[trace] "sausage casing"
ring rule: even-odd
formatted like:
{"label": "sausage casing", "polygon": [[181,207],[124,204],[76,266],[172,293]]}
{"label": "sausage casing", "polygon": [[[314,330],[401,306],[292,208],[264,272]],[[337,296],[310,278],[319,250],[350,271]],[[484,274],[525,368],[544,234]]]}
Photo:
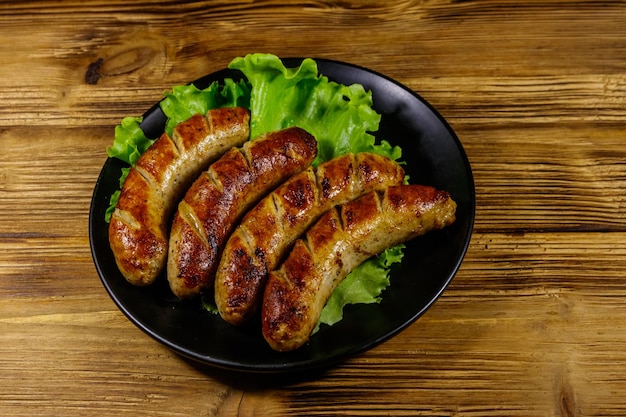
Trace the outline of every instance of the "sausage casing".
{"label": "sausage casing", "polygon": [[317,143],[314,137],[299,127],[293,127],[264,135],[244,144],[242,148],[233,148],[210,166],[208,170],[202,173],[189,189],[180,203],[172,223],[167,268],[168,281],[174,294],[181,298],[193,297],[212,284],[223,247],[230,233],[242,215],[261,198],[285,180],[307,168],[317,155]]}
{"label": "sausage casing", "polygon": [[373,190],[382,190],[391,185],[401,184],[404,179],[404,171],[398,163],[386,157],[371,153],[358,153],[340,156],[320,165],[316,168],[312,167],[291,178],[258,203],[242,220],[229,239],[223,252],[216,275],[215,286],[215,299],[218,310],[223,319],[231,324],[238,325],[250,318],[259,308],[268,272],[275,268],[293,243],[316,219],[333,206],[345,203]]}
{"label": "sausage casing", "polygon": [[374,192],[327,212],[306,232],[305,237],[297,240],[292,250],[280,268],[270,273],[265,289],[261,313],[263,336],[273,349],[279,351],[288,351],[296,349],[306,343],[319,318],[323,308],[336,286],[357,266],[372,256],[379,254],[387,248],[433,230],[440,229],[452,223],[455,219],[456,204],[447,193],[430,187],[418,185],[390,186],[384,193]]}
{"label": "sausage casing", "polygon": [[169,224],[172,212],[189,185],[201,171],[230,148],[241,144],[249,138],[249,110],[242,108],[222,108],[209,111],[206,116],[198,114],[179,124],[174,129],[171,137],[165,133],[152,144],[141,156],[134,167],[130,171],[124,183],[114,212],[111,217],[108,232],[110,245],[118,268],[127,281],[135,285],[142,286],[151,284],[166,266]]}

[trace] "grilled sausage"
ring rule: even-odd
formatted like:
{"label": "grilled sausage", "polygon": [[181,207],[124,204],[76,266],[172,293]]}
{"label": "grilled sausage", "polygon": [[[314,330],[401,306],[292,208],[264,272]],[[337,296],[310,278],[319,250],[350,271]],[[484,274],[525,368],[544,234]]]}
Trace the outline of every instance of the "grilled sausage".
{"label": "grilled sausage", "polygon": [[249,111],[243,108],[223,108],[209,111],[206,116],[198,114],[174,127],[172,137],[163,133],[141,156],[135,166],[130,171],[123,185],[116,208],[111,218],[108,231],[110,245],[118,268],[127,281],[135,285],[142,286],[151,284],[166,266],[169,224],[172,212],[189,185],[203,169],[229,149],[246,141],[249,136]]}
{"label": "grilled sausage", "polygon": [[179,205],[172,224],[167,269],[168,280],[173,293],[181,298],[191,298],[212,284],[221,252],[228,236],[243,213],[266,194],[288,178],[307,168],[317,155],[317,143],[314,137],[300,128],[294,127],[264,135],[244,144],[243,148],[233,148],[208,168],[192,185]]}
{"label": "grilled sausage", "polygon": [[244,218],[227,242],[216,274],[215,289],[215,300],[220,314],[224,320],[234,325],[239,325],[251,317],[258,310],[268,272],[275,268],[293,242],[324,212],[336,205],[345,203],[373,190],[381,190],[391,185],[403,183],[404,171],[399,164],[386,157],[370,153],[359,153],[341,156],[320,165],[316,168],[311,167],[298,175],[291,178],[255,206]]}
{"label": "grilled sausage", "polygon": [[265,290],[262,307],[262,328],[263,336],[273,349],[279,351],[290,351],[298,348],[307,342],[331,293],[350,271],[367,259],[380,253],[387,248],[435,229],[439,229],[454,222],[456,204],[446,192],[438,191],[430,187],[415,185],[390,186],[384,193],[374,192],[325,213],[306,233],[305,237],[297,240],[290,254],[279,269],[271,272]]}

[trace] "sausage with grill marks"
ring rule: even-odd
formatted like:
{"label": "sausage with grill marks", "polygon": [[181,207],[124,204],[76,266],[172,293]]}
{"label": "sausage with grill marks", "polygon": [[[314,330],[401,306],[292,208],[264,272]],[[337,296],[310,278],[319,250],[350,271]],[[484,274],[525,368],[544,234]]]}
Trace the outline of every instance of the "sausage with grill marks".
{"label": "sausage with grill marks", "polygon": [[108,231],[109,242],[118,268],[127,281],[135,285],[142,286],[151,284],[166,266],[169,226],[172,212],[188,187],[201,171],[230,148],[240,145],[249,138],[249,110],[237,107],[211,110],[205,116],[197,114],[174,128],[171,137],[165,133],[144,152],[129,173],[122,187],[118,202],[110,220]]}
{"label": "sausage with grill marks", "polygon": [[274,350],[281,351],[296,350],[307,342],[318,321],[323,308],[336,286],[356,267],[369,258],[379,254],[387,248],[448,225],[455,220],[456,205],[447,192],[439,191],[431,187],[416,185],[390,186],[384,193],[372,192],[354,201],[328,211],[307,231],[304,238],[297,240],[291,252],[279,269],[271,272],[265,289],[262,306],[262,331],[265,339]]}
{"label": "sausage with grill marks", "polygon": [[229,151],[198,177],[180,203],[172,224],[167,265],[168,280],[173,293],[181,298],[191,298],[212,285],[216,270],[223,247],[230,233],[242,215],[261,198],[285,180],[307,168],[317,155],[317,142],[314,137],[301,128],[293,127],[266,134]]}
{"label": "sausage with grill marks", "polygon": [[398,163],[384,156],[367,152],[340,156],[320,165],[316,168],[312,167],[291,178],[262,200],[244,217],[227,242],[216,274],[215,287],[215,299],[218,310],[224,320],[234,325],[242,324],[258,311],[268,273],[277,266],[295,240],[323,213],[336,205],[345,203],[373,190],[382,190],[391,185],[401,184],[404,179],[404,171]]}

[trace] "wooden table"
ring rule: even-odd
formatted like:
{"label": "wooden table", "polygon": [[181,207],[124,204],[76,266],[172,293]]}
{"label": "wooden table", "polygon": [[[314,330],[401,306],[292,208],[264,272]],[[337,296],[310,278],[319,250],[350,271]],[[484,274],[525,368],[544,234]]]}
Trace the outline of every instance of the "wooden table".
{"label": "wooden table", "polygon": [[[0,384],[0,416],[207,416],[298,415],[545,416],[626,416],[626,4],[621,1],[368,1],[364,2],[226,1],[137,3],[114,0],[81,2],[3,1],[0,6]],[[379,71],[414,89],[441,112],[458,134],[471,162],[476,183],[477,207],[475,227],[469,250],[456,278],[430,311],[397,337],[323,372],[294,377],[236,375],[191,364],[144,334],[124,317],[104,290],[93,265],[88,238],[88,213],[92,190],[121,117],[140,114],[161,98],[162,91],[224,67],[232,58],[253,52],[270,52],[282,56],[312,56],[346,61]]]}

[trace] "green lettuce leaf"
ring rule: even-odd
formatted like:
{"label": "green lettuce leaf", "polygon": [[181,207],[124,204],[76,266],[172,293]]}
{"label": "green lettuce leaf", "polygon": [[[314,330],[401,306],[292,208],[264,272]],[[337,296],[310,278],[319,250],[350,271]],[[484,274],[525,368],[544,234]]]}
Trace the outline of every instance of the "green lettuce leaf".
{"label": "green lettuce leaf", "polygon": [[133,166],[137,161],[141,155],[155,141],[146,137],[140,126],[143,117],[125,117],[121,122],[121,124],[115,127],[115,133],[113,145],[106,149],[108,156],[117,158]]}
{"label": "green lettuce leaf", "polygon": [[130,168],[121,168],[121,175],[119,181],[119,189],[112,194],[110,198],[109,205],[105,212],[105,220],[108,224],[110,222],[110,218],[114,211],[120,196],[122,187],[124,182],[130,171]]}
{"label": "green lettuce leaf", "polygon": [[375,144],[375,137],[370,133],[377,131],[381,117],[373,108],[372,94],[361,85],[355,84],[347,86],[331,81],[325,76],[319,74],[316,62],[311,59],[304,59],[298,68],[286,68],[277,56],[269,54],[251,54],[244,57],[235,58],[228,67],[239,70],[245,75],[252,87],[250,100],[251,120],[251,139],[261,134],[293,126],[299,126],[315,136],[318,142],[318,155],[313,165],[350,152],[374,152],[386,155],[394,159],[400,158],[401,152],[400,147],[393,147],[387,142]]}
{"label": "green lettuce leaf", "polygon": [[225,79],[224,84],[220,84],[216,81],[210,84],[207,88],[200,90],[193,84],[177,86],[173,87],[171,92],[164,92],[165,98],[160,102],[160,106],[163,112],[167,117],[165,132],[171,135],[174,127],[178,124],[188,119],[195,114],[206,114],[209,110],[224,107],[244,107],[249,108],[250,94],[250,87],[248,83],[243,80],[236,82],[231,79]]}
{"label": "green lettuce leaf", "polygon": [[202,308],[208,312],[209,312],[216,315],[220,313],[216,305],[213,291],[209,291],[211,292],[201,293],[200,296],[200,301]]}
{"label": "green lettuce leaf", "polygon": [[403,256],[404,244],[400,244],[388,249],[378,256],[363,263],[352,271],[336,288],[322,311],[316,330],[319,329],[320,324],[332,325],[339,321],[343,318],[343,309],[346,305],[353,304],[364,304],[379,303],[381,300],[381,294],[390,284],[389,276],[390,268],[393,264],[401,262]]}

